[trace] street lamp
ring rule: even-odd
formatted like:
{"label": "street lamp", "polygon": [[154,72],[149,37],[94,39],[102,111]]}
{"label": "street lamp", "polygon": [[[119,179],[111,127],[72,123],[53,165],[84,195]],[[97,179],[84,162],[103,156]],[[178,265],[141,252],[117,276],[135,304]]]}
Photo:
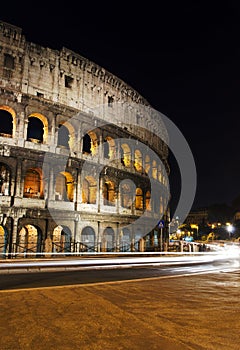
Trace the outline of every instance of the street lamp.
{"label": "street lamp", "polygon": [[232,233],[234,229],[233,225],[229,224],[231,223],[226,223],[228,234],[229,232],[229,239],[231,239],[231,233]]}

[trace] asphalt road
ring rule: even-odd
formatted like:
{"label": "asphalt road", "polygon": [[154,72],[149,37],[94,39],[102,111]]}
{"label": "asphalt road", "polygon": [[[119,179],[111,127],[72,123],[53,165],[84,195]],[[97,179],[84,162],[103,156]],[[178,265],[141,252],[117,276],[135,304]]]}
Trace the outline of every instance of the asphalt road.
{"label": "asphalt road", "polygon": [[0,275],[0,290],[7,290],[33,288],[70,285],[87,284],[116,281],[151,279],[167,276],[182,276],[234,270],[236,264],[239,268],[239,261],[227,258],[229,259],[203,263],[196,263],[188,264],[183,263],[176,265],[168,265],[154,266],[150,264],[143,267],[127,267],[123,265],[109,266],[94,266],[96,267],[88,266],[78,270],[66,271],[58,270],[51,272],[35,272],[3,274]]}

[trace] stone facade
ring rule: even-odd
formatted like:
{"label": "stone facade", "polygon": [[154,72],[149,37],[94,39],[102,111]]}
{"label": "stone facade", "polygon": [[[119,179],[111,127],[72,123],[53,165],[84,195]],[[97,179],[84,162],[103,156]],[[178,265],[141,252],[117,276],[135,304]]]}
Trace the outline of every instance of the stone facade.
{"label": "stone facade", "polygon": [[[6,256],[20,256],[24,254],[65,253],[79,253],[83,251],[126,251],[159,249],[160,230],[156,224],[158,219],[168,220],[169,167],[168,162],[167,133],[159,113],[155,111],[143,97],[123,81],[96,64],[66,48],[59,51],[43,47],[27,41],[20,28],[0,21],[0,204],[1,208],[0,221],[0,251]],[[158,194],[153,198],[153,192]],[[137,220],[144,216],[144,220]]]}

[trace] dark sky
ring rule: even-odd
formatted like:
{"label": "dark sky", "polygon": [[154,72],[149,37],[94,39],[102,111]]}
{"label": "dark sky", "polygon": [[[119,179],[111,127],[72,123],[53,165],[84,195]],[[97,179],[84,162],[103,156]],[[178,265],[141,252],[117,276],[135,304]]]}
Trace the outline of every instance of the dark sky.
{"label": "dark sky", "polygon": [[[125,3],[95,4],[83,5],[80,1],[79,8],[60,4],[53,10],[45,3],[36,3],[26,11],[22,7],[22,3],[5,5],[0,14],[0,19],[21,27],[28,41],[58,49],[64,46],[97,63],[128,83],[149,101],[152,106],[172,120],[182,132],[190,146],[196,164],[197,174],[197,190],[193,207],[195,208],[216,203],[230,203],[239,194],[240,164],[239,160],[240,142],[239,136],[240,128],[240,1],[210,2],[185,1],[177,2],[166,1],[154,6],[150,3],[131,8]],[[173,157],[171,157],[172,172],[171,179],[172,196],[176,199],[180,190],[180,177]]]}

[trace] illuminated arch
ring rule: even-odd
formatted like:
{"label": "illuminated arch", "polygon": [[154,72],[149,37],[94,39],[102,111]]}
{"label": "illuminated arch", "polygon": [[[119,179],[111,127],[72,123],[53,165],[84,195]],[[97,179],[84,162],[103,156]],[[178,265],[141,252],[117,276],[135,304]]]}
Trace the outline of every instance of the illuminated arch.
{"label": "illuminated arch", "polygon": [[95,132],[91,131],[89,132],[88,133],[89,137],[90,135],[91,141],[91,153],[93,156],[97,154],[98,150],[98,141],[97,134]]}
{"label": "illuminated arch", "polygon": [[156,160],[153,160],[152,163],[152,175],[153,179],[157,179],[157,164]]}
{"label": "illuminated arch", "polygon": [[112,205],[112,207],[115,203],[115,184],[114,182],[109,180],[107,181],[106,182],[103,178],[104,183],[103,184],[103,191],[104,205]]}
{"label": "illuminated arch", "polygon": [[129,167],[131,166],[131,150],[128,144],[122,144],[121,147],[121,162],[124,166]]}
{"label": "illuminated arch", "polygon": [[71,174],[68,172],[61,172],[56,176],[55,193],[55,199],[57,200],[61,200],[66,201],[68,200],[72,202],[73,201],[74,193],[74,180],[72,174]]}
{"label": "illuminated arch", "polygon": [[141,151],[137,149],[136,151],[135,149],[134,156],[134,165],[135,169],[139,172],[142,172],[142,155]]}
{"label": "illuminated arch", "polygon": [[163,198],[164,197],[160,196],[160,215],[163,216],[164,212],[163,202]]}
{"label": "illuminated arch", "polygon": [[53,252],[59,253],[66,252],[71,252],[71,241],[72,235],[71,231],[67,226],[59,225],[54,228],[53,233],[52,243],[53,247]]}
{"label": "illuminated arch", "polygon": [[22,227],[18,233],[17,240],[17,251],[21,253],[34,253],[41,252],[43,249],[43,237],[41,229],[37,226],[29,224],[27,224]]}
{"label": "illuminated arch", "polygon": [[86,176],[83,181],[82,190],[82,203],[95,204],[96,204],[97,192],[97,184],[95,179],[91,176]]}
{"label": "illuminated arch", "polygon": [[107,158],[111,159],[115,159],[116,155],[116,148],[115,141],[112,137],[108,136],[106,138],[105,136],[104,149],[104,157]]}
{"label": "illuminated arch", "polygon": [[162,173],[162,168],[160,164],[158,166],[158,178],[159,182],[162,182],[163,178]]}
{"label": "illuminated arch", "polygon": [[33,198],[43,198],[43,187],[42,174],[42,170],[39,168],[28,168],[26,172],[24,179],[24,194],[23,192],[24,197]]}
{"label": "illuminated arch", "polygon": [[[11,115],[12,119],[12,130],[11,134],[9,133],[5,134],[10,136],[7,137],[13,137],[13,138],[15,137],[16,129],[16,113],[11,107],[4,105],[0,105],[0,112],[1,110],[7,112]],[[0,126],[2,122],[1,117],[1,113],[0,115]],[[1,129],[0,127],[0,131],[1,133]]]}
{"label": "illuminated arch", "polygon": [[141,188],[136,188],[135,206],[136,209],[138,210],[142,210],[143,208],[143,192]]}
{"label": "illuminated arch", "polygon": [[134,188],[134,184],[130,181],[126,179],[126,180],[121,181],[120,186],[120,191],[121,205],[123,208],[127,208],[130,209],[132,205],[133,202],[136,189]]}
{"label": "illuminated arch", "polygon": [[149,191],[147,191],[145,197],[145,206],[147,211],[151,211],[151,192]]}
{"label": "illuminated arch", "polygon": [[8,232],[7,228],[1,225],[0,226],[0,254],[5,253],[6,253],[8,244]]}
{"label": "illuminated arch", "polygon": [[151,168],[151,162],[150,157],[151,156],[147,155],[145,157],[145,169],[144,169],[146,174],[148,174]]}

